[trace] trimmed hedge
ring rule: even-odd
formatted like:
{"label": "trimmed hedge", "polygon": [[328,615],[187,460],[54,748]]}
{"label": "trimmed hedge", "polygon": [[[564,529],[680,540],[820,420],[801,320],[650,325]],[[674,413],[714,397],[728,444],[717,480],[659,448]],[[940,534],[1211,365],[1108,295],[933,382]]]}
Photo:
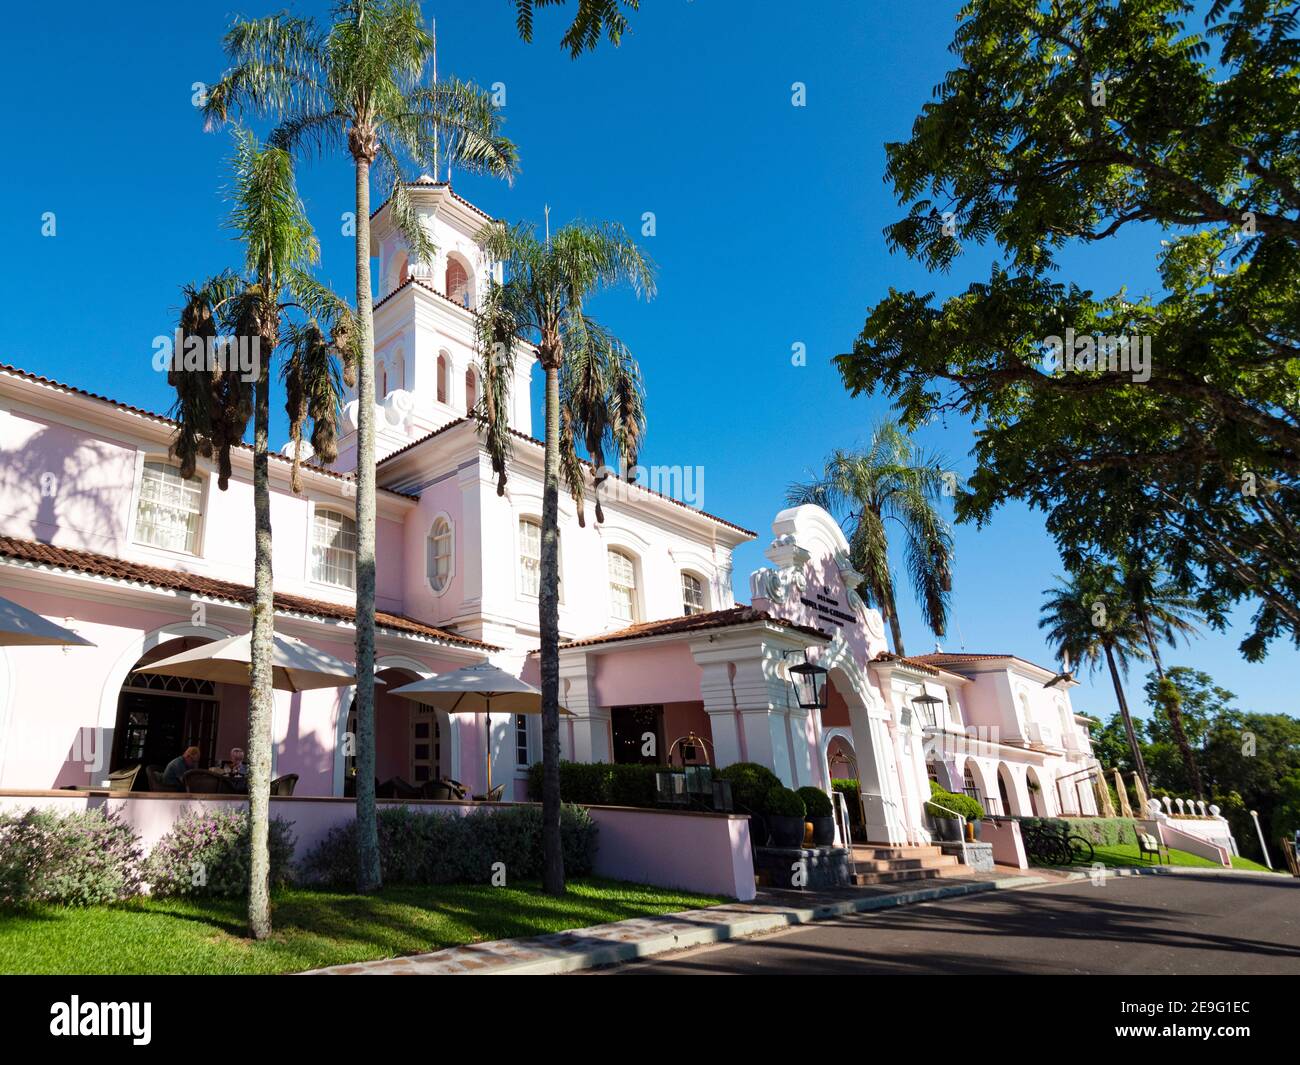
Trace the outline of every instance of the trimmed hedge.
{"label": "trimmed hedge", "polygon": [[833,816],[833,808],[830,798],[819,788],[808,786],[797,789],[797,793],[804,802],[806,809],[806,816],[810,818],[815,817],[828,817]]}
{"label": "trimmed hedge", "polygon": [[114,814],[97,809],[64,813],[34,808],[21,813],[0,813],[0,905],[17,906],[40,903],[74,906],[85,906],[118,901],[138,893],[141,875],[141,851],[137,834]]}
{"label": "trimmed hedge", "polygon": [[[144,875],[153,896],[235,897],[247,895],[251,850],[248,811],[240,810],[188,811],[175,821],[170,831],[158,841],[144,865]],[[270,858],[269,884],[272,888],[292,882],[292,863],[295,846],[291,822],[274,816],[269,823],[268,847]]]}
{"label": "trimmed hedge", "polygon": [[[385,807],[378,814],[380,857],[384,883],[427,884],[458,882],[489,883],[500,868],[510,883],[539,878],[542,870],[541,809],[535,806],[513,806],[494,810],[480,809],[464,816],[439,813],[422,813],[403,807]],[[303,878],[318,883],[347,886],[355,882],[356,856],[356,821],[333,828],[302,863]],[[561,844],[566,875],[583,876],[591,873],[597,846],[597,828],[587,811],[568,804],[561,808]]]}
{"label": "trimmed hedge", "polygon": [[1050,830],[1058,834],[1077,834],[1097,846],[1112,846],[1136,843],[1136,820],[1122,818],[1080,818],[1067,816],[1050,818],[1022,817],[1016,819],[1029,829],[1043,824]]}
{"label": "trimmed hedge", "polygon": [[[669,771],[670,766],[631,764],[587,763],[560,761],[560,785],[562,802],[583,805],[609,805],[635,807],[652,807],[656,805],[655,786],[655,773]],[[527,788],[530,801],[540,802],[542,798],[542,763],[538,762],[529,767]]]}
{"label": "trimmed hedge", "polygon": [[768,792],[764,798],[762,812],[769,815],[778,816],[796,817],[802,819],[806,817],[806,810],[804,799],[796,792],[779,784]]}
{"label": "trimmed hedge", "polygon": [[[939,788],[932,787],[932,801],[926,803],[925,810],[931,817],[952,819],[954,812],[963,816],[968,821],[978,821],[984,817],[984,811],[979,802],[967,795],[947,792]],[[948,809],[941,809],[934,806],[932,802],[937,802]]]}
{"label": "trimmed hedge", "polygon": [[733,802],[736,808],[743,812],[767,812],[764,805],[769,792],[782,785],[780,779],[767,767],[751,762],[737,762],[718,770],[715,775],[720,779],[730,782]]}

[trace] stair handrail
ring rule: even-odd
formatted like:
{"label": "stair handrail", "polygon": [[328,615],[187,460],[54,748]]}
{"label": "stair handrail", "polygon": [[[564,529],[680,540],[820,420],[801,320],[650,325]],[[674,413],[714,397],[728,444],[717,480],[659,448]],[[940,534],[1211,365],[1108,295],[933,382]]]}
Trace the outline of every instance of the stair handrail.
{"label": "stair handrail", "polygon": [[950,814],[959,820],[960,824],[960,833],[961,841],[964,843],[966,839],[966,825],[967,819],[961,814],[932,799],[927,800],[927,805],[933,806]]}

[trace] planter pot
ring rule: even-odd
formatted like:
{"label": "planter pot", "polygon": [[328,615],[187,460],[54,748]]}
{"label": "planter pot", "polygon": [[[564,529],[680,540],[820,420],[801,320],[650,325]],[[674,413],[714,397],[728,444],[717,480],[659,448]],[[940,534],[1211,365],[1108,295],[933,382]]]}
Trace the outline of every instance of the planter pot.
{"label": "planter pot", "polygon": [[961,841],[961,823],[957,818],[932,817],[937,838],[943,841]]}
{"label": "planter pot", "polygon": [[749,820],[751,847],[758,847],[767,845],[769,830],[765,816],[757,813],[750,813]]}
{"label": "planter pot", "polygon": [[803,817],[767,814],[765,818],[767,822],[771,845],[776,847],[789,848],[797,848],[802,844],[805,822]]}
{"label": "planter pot", "polygon": [[808,818],[812,831],[812,844],[818,846],[828,846],[834,844],[835,828],[835,820],[833,816]]}

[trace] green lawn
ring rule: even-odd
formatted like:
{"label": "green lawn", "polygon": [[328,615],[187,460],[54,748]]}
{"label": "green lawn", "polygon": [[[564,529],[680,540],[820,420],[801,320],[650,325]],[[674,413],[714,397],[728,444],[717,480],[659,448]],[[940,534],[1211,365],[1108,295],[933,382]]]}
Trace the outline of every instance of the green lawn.
{"label": "green lawn", "polygon": [[[1111,868],[1118,868],[1138,866],[1149,866],[1155,864],[1150,856],[1144,858],[1139,855],[1138,846],[1134,843],[1105,846],[1095,846],[1095,860]],[[1169,849],[1169,864],[1181,867],[1222,868],[1219,864],[1190,853],[1175,849]],[[1243,870],[1268,871],[1265,866],[1241,857],[1232,857],[1233,868]]]}
{"label": "green lawn", "polygon": [[244,900],[136,900],[116,905],[79,909],[49,908],[0,912],[0,971],[11,974],[270,974],[429,951],[467,943],[551,932],[717,904],[723,899],[611,881],[590,879],[571,882],[566,898],[545,896],[535,885],[507,888],[473,885],[389,887],[373,897],[294,888],[277,892],[274,898],[274,935],[263,943],[244,939]]}

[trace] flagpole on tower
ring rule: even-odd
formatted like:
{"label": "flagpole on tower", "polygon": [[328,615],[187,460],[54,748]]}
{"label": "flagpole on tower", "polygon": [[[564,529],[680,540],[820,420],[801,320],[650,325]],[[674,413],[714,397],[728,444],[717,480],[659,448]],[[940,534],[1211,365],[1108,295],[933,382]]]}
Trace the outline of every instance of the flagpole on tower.
{"label": "flagpole on tower", "polygon": [[[437,84],[437,50],[436,27],[436,18],[431,18],[432,56],[432,80],[435,91]],[[436,183],[438,179],[439,162],[438,155],[439,142],[437,126],[435,122],[434,129],[434,171],[432,175]]]}

